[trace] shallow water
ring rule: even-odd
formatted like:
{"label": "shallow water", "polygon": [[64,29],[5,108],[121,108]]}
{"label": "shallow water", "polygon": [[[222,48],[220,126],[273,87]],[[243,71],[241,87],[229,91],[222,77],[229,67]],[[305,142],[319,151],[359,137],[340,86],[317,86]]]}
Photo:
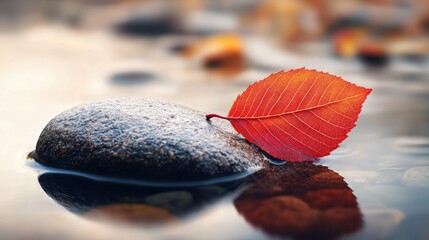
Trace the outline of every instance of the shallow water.
{"label": "shallow water", "polygon": [[[294,238],[302,239],[329,238],[358,239],[429,239],[429,123],[429,69],[413,74],[400,73],[394,67],[381,72],[368,72],[358,68],[343,70],[339,62],[331,71],[326,61],[324,70],[337,74],[348,80],[375,89],[367,101],[356,127],[336,151],[312,164],[273,164],[272,168],[252,175],[225,182],[203,184],[199,186],[158,186],[128,182],[114,182],[103,179],[45,169],[34,165],[24,156],[35,146],[38,136],[46,123],[56,114],[79,103],[115,96],[134,96],[160,99],[183,104],[208,112],[226,113],[236,96],[251,82],[258,79],[264,70],[251,69],[231,81],[218,81],[194,69],[183,70],[183,62],[169,55],[153,53],[151,60],[127,58],[117,59],[102,51],[85,57],[100,64],[89,69],[80,62],[84,50],[78,54],[66,52],[67,57],[22,54],[0,47],[6,59],[20,59],[8,62],[7,70],[0,71],[1,100],[0,119],[1,146],[0,151],[0,189],[2,193],[0,200],[0,239],[261,239]],[[129,71],[127,66],[144,71],[148,68],[155,78],[142,84],[132,84],[119,87],[108,80],[112,75]],[[40,47],[31,45],[44,43],[37,40],[28,45],[13,39],[0,38],[4,42],[10,41],[29,51]],[[27,65],[26,72],[16,71]],[[86,36],[76,36],[87,42]]]}

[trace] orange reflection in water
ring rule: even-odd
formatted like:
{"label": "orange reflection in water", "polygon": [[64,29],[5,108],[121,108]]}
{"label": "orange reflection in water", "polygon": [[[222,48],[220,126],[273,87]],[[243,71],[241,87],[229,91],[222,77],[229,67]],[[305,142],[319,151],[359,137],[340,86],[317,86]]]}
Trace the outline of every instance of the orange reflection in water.
{"label": "orange reflection in water", "polygon": [[297,163],[279,167],[272,167],[258,174],[256,182],[243,191],[234,201],[237,211],[252,225],[271,235],[301,239],[331,239],[355,232],[362,227],[362,216],[356,198],[342,176],[326,167],[314,165],[310,163]]}

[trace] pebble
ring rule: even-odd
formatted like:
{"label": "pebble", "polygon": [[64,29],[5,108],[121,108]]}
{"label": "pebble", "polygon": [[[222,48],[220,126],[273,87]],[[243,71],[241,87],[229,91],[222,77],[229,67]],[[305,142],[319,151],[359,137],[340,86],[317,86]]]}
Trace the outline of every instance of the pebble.
{"label": "pebble", "polygon": [[31,155],[37,162],[52,167],[85,172],[107,176],[162,181],[182,181],[205,180],[234,175],[253,171],[269,163],[258,148],[240,136],[233,130],[228,121],[216,119],[207,121],[203,113],[184,106],[152,100],[121,98],[101,101],[82,105],[73,108],[60,114],[51,120],[42,132],[37,143],[36,149]]}

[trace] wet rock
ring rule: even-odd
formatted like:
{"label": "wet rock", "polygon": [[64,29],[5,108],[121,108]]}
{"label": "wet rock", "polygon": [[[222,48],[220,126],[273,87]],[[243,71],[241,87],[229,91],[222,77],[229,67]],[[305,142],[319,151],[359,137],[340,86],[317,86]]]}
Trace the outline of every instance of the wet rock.
{"label": "wet rock", "polygon": [[54,167],[81,171],[109,176],[167,181],[184,180],[203,180],[226,176],[243,172],[260,167],[267,162],[257,148],[236,134],[227,122],[219,120],[206,121],[203,113],[179,105],[143,99],[115,99],[97,102],[79,106],[64,112],[50,121],[40,135],[33,157],[39,163]]}

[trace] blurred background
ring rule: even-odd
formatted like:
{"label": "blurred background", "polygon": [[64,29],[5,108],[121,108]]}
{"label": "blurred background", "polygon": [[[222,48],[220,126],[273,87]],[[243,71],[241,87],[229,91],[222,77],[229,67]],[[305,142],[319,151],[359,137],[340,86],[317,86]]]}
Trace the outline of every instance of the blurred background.
{"label": "blurred background", "polygon": [[[0,0],[0,172],[0,213],[0,239],[113,239],[125,236],[129,239],[199,239],[203,236],[214,239],[271,239],[271,235],[246,223],[233,207],[233,194],[201,210],[201,205],[182,223],[166,228],[129,228],[127,224],[106,225],[66,211],[61,205],[74,206],[67,194],[51,199],[42,189],[52,179],[59,183],[69,184],[68,178],[52,176],[39,177],[35,171],[24,164],[25,155],[34,148],[40,133],[49,120],[59,113],[78,104],[113,97],[139,97],[163,100],[186,105],[204,112],[213,112],[225,115],[235,99],[248,85],[277,71],[303,67],[325,71],[374,90],[365,104],[357,126],[337,151],[316,163],[329,167],[335,176],[339,175],[353,192],[353,206],[363,220],[354,224],[347,236],[351,239],[429,239],[429,212],[427,208],[429,175],[429,0],[234,0],[23,0]],[[113,187],[107,198],[118,201],[118,196],[111,196],[122,188]],[[207,190],[192,190],[192,194],[206,197]],[[76,188],[79,193],[82,186],[89,185],[83,179]],[[82,206],[79,194],[76,209]]]}
{"label": "blurred background", "polygon": [[[11,1],[1,0],[0,5],[0,77],[2,84],[9,82],[14,91],[25,91],[33,97],[70,98],[76,101],[113,96],[134,95],[171,100],[205,110],[225,112],[229,104],[223,105],[222,101],[230,103],[240,91],[250,83],[260,79],[275,71],[306,67],[341,75],[353,72],[371,74],[381,81],[386,78],[409,77],[426,71],[428,65],[429,43],[429,0],[353,0],[343,1],[289,0],[209,1],[187,0],[168,1],[106,0],[17,0]],[[40,86],[36,96],[32,90]]]}

